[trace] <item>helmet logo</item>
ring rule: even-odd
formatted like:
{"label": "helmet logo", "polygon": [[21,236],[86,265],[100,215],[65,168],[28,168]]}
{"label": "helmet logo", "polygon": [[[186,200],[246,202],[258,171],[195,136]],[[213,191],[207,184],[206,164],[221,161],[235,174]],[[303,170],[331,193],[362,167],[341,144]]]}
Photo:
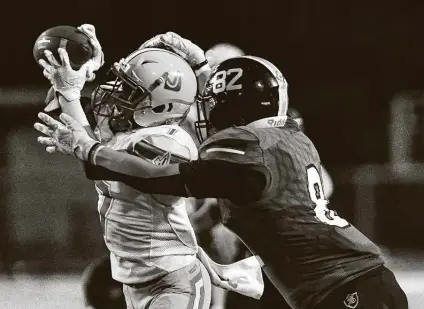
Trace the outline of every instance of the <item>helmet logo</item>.
{"label": "helmet logo", "polygon": [[170,163],[172,156],[173,155],[169,152],[165,152],[165,153],[159,155],[153,159],[152,158],[152,163],[156,165],[166,165]]}
{"label": "helmet logo", "polygon": [[164,90],[165,89],[172,91],[177,92],[181,90],[182,79],[181,78],[181,73],[179,72],[174,72],[172,73],[167,75],[164,86]]}

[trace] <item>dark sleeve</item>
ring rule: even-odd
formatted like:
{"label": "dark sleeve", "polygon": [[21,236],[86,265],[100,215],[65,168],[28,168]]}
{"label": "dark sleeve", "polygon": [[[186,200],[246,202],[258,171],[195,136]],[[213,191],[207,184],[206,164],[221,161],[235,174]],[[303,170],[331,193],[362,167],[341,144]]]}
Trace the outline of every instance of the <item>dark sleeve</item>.
{"label": "dark sleeve", "polygon": [[218,160],[199,160],[186,163],[181,163],[179,167],[180,173],[184,183],[191,196],[198,198],[205,198],[210,197],[230,199],[234,204],[241,204],[257,200],[261,197],[267,185],[267,180],[269,173],[265,167],[251,164],[242,164]]}
{"label": "dark sleeve", "polygon": [[117,181],[122,182],[131,187],[141,192],[153,194],[161,194],[188,197],[188,193],[179,174],[162,177],[152,178],[142,178],[131,176],[113,171],[110,170],[101,166],[95,166],[85,161],[83,166],[86,177],[91,180]]}
{"label": "dark sleeve", "polygon": [[267,173],[256,166],[250,165],[244,165],[228,162],[216,160],[208,161],[194,161],[187,163],[179,163],[180,174],[153,178],[143,178],[131,176],[112,171],[100,166],[96,166],[86,163],[85,168],[86,175],[89,179],[96,180],[103,180],[120,181],[135,189],[146,193],[170,195],[186,197],[190,196],[198,198],[227,198],[236,204],[240,204],[250,202],[259,199],[266,187],[267,181]]}

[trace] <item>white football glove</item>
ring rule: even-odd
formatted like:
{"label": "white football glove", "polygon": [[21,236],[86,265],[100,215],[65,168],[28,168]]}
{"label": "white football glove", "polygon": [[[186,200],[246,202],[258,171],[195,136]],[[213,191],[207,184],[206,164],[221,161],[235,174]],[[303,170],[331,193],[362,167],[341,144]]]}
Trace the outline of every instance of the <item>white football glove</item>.
{"label": "white football glove", "polygon": [[53,55],[49,50],[45,50],[45,55],[49,62],[49,63],[43,59],[38,60],[40,64],[44,69],[43,73],[46,78],[50,80],[54,90],[60,93],[68,101],[72,101],[79,100],[81,96],[81,92],[87,79],[87,73],[91,64],[88,62],[82,65],[80,69],[76,71],[72,69],[69,61],[69,57],[65,49],[59,47],[58,52],[62,63],[60,63],[55,59]]}
{"label": "white football glove", "polygon": [[[93,48],[93,57],[88,61],[87,78],[87,82],[90,82],[94,80],[96,76],[94,72],[98,70],[103,66],[104,62],[104,54],[101,46],[99,41],[96,36],[96,32],[94,26],[90,24],[84,24],[76,28],[84,33],[90,38],[90,42]],[[52,86],[49,90],[45,100],[46,106],[44,110],[48,113],[61,107],[60,106],[55,94]],[[47,79],[51,75],[46,71],[42,72]]]}
{"label": "white football glove", "polygon": [[99,41],[96,36],[96,33],[94,25],[88,24],[84,24],[76,28],[84,33],[90,38],[90,42],[93,48],[93,57],[89,61],[89,65],[87,73],[87,81],[90,82],[94,80],[95,76],[94,72],[98,70],[103,66],[104,62],[104,54],[101,46]]}
{"label": "white football glove", "polygon": [[53,87],[50,87],[47,93],[45,100],[46,107],[44,109],[45,112],[51,112],[59,108],[60,108],[60,104],[56,96],[55,95],[55,91]]}
{"label": "white football glove", "polygon": [[39,136],[36,141],[46,146],[46,151],[50,153],[59,152],[69,155],[73,154],[81,160],[88,160],[88,156],[91,148],[99,142],[91,138],[81,124],[80,124],[70,116],[62,113],[60,116],[61,122],[56,120],[44,113],[39,113],[38,117],[44,124],[38,122],[34,124],[34,128],[47,136]]}
{"label": "white football glove", "polygon": [[203,50],[198,46],[187,39],[182,38],[181,36],[173,32],[167,32],[167,33],[158,35],[147,41],[141,45],[139,49],[150,47],[160,47],[164,46],[169,48],[188,62],[193,69],[196,73],[198,75],[205,70],[205,67],[209,68],[209,66]]}

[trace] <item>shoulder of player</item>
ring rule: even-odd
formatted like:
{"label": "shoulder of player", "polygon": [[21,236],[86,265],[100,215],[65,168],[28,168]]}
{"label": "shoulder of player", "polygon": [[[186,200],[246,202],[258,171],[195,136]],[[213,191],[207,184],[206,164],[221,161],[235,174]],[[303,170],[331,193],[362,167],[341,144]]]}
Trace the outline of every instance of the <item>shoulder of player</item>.
{"label": "shoulder of player", "polygon": [[252,161],[257,162],[262,161],[262,156],[263,154],[260,146],[260,142],[258,138],[252,131],[245,127],[232,127],[218,132],[209,138],[200,146],[199,155],[201,159],[215,159],[233,161]]}
{"label": "shoulder of player", "polygon": [[180,154],[184,158],[191,160],[197,159],[197,155],[198,153],[196,145],[191,136],[182,128],[176,125],[164,125],[162,126],[145,128],[135,131],[131,136],[131,144],[133,145],[134,151],[137,149],[150,149],[159,152],[168,152],[176,155]]}
{"label": "shoulder of player", "polygon": [[258,138],[246,127],[231,127],[226,129],[219,131],[207,139],[200,147],[204,147],[213,144],[220,143],[224,143],[229,141],[240,142],[257,142]]}
{"label": "shoulder of player", "polygon": [[143,128],[133,132],[131,135],[131,139],[135,142],[138,140],[143,140],[149,137],[155,138],[156,137],[161,137],[161,136],[170,138],[178,141],[181,143],[189,143],[194,142],[190,135],[186,131],[180,127],[176,125],[162,125],[162,126]]}

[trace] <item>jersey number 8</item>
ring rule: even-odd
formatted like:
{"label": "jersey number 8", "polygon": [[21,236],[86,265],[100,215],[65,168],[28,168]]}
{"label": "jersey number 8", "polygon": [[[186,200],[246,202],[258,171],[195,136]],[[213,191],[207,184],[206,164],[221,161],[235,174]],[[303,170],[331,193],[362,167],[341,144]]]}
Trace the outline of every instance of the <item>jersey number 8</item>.
{"label": "jersey number 8", "polygon": [[[238,80],[242,77],[244,71],[240,68],[233,68],[226,70],[218,71],[212,79],[212,91],[216,94],[226,91],[238,90],[242,89],[242,84],[237,84]],[[227,84],[227,77],[231,77],[228,82]]]}
{"label": "jersey number 8", "polygon": [[351,225],[346,221],[346,220],[338,216],[336,212],[327,208],[327,200],[325,199],[321,177],[315,165],[309,165],[307,168],[308,189],[311,200],[317,205],[314,209],[316,216],[320,221],[326,224],[342,228],[345,228]]}

